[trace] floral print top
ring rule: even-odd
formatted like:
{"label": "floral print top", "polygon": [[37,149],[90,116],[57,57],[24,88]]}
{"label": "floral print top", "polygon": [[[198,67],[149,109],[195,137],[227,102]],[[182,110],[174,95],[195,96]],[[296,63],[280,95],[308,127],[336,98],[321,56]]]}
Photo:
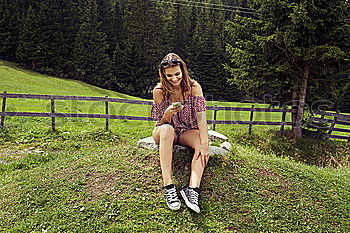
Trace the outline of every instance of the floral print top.
{"label": "floral print top", "polygon": [[[181,110],[171,117],[171,122],[169,123],[173,126],[178,138],[186,131],[192,129],[198,129],[198,126],[196,113],[199,112],[206,111],[205,97],[201,96],[196,96],[192,95],[192,89],[188,98],[188,99],[184,101],[183,109]],[[161,120],[163,116],[165,111],[172,103],[169,99],[165,98],[163,102],[159,103],[152,103],[151,117],[155,119],[157,122],[155,126],[159,126],[162,125]]]}

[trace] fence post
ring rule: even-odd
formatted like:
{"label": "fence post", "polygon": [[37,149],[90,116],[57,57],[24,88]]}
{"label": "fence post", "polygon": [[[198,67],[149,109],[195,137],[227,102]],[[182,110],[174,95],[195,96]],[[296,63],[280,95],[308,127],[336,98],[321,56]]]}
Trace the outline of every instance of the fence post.
{"label": "fence post", "polygon": [[[336,117],[335,115],[333,118],[333,121],[331,125],[327,134],[331,135],[335,125],[338,119],[337,115]],[[340,110],[335,111],[337,112],[337,114],[341,113],[338,111]]]}
{"label": "fence post", "polygon": [[[4,96],[2,102],[2,112],[4,113],[6,110],[6,93],[8,92],[4,91]],[[4,126],[5,116],[1,116],[1,123],[0,125],[2,129]]]}
{"label": "fence post", "polygon": [[[252,110],[251,108],[250,119],[251,122],[253,121],[254,109],[254,105],[251,106]],[[252,123],[251,123],[249,125],[249,134],[251,134],[252,128]]]}
{"label": "fence post", "polygon": [[338,118],[335,116],[334,115],[333,121],[331,125],[327,134],[331,135],[335,125]]}
{"label": "fence post", "polygon": [[[105,101],[105,113],[107,116],[108,118],[109,110],[109,106],[108,101],[109,100]],[[108,131],[109,129],[109,120],[110,119],[106,118],[105,126],[105,130]],[[108,99],[108,96],[104,96],[107,97]]]}
{"label": "fence post", "polygon": [[215,106],[214,110],[214,114],[213,119],[214,120],[213,125],[213,129],[215,132],[216,127],[215,120],[216,122],[217,116],[217,108],[216,110],[217,105],[215,103],[214,107]]}
{"label": "fence post", "polygon": [[[53,113],[55,113],[55,106],[54,97],[51,97],[51,113],[55,114]],[[56,131],[55,126],[56,125],[55,122],[55,117],[52,117],[51,120],[52,120],[51,125],[52,131]]]}
{"label": "fence post", "polygon": [[325,119],[325,115],[323,111],[321,114],[321,119],[324,120]]}
{"label": "fence post", "polygon": [[286,112],[285,109],[286,111],[286,106],[283,106],[282,118],[282,122],[280,130],[280,134],[283,135],[284,131],[284,124],[283,124],[285,121],[286,116]]}

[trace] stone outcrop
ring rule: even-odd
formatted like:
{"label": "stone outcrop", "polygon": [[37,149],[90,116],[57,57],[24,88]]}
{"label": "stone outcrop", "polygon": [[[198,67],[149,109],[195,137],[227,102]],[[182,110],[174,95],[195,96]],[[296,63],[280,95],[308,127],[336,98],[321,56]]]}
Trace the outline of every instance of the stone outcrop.
{"label": "stone outcrop", "polygon": [[[229,153],[230,150],[231,152],[232,147],[230,143],[228,142],[228,138],[225,136],[215,131],[209,129],[208,133],[210,144],[215,144],[215,142],[219,142],[223,141],[220,145],[220,146],[209,145],[210,156],[217,155],[225,155]],[[153,139],[153,137],[149,137],[141,139],[137,142],[138,146],[144,149],[150,150],[151,149],[158,149],[158,146]],[[187,147],[179,145],[174,145],[174,153],[187,153],[191,152],[191,154],[193,150]]]}
{"label": "stone outcrop", "polygon": [[228,138],[224,135],[215,131],[211,130],[208,130],[208,136],[210,141],[211,141],[221,140],[228,141]]}

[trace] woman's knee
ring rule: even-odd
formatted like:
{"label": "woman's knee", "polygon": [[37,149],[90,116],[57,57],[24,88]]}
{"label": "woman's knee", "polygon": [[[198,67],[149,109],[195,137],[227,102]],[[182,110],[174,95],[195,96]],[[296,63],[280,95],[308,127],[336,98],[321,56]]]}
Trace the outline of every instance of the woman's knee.
{"label": "woman's knee", "polygon": [[169,139],[173,140],[175,136],[175,131],[173,127],[169,124],[164,124],[160,126],[159,127],[159,133],[161,141],[163,139]]}

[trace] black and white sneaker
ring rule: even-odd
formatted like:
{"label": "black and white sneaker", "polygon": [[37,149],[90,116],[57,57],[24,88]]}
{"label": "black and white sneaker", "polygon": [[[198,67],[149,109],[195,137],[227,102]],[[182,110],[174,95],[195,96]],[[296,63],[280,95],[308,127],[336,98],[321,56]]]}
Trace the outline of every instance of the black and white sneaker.
{"label": "black and white sneaker", "polygon": [[181,205],[180,201],[177,194],[175,185],[171,184],[166,186],[165,187],[165,191],[166,203],[168,207],[172,210],[179,210]]}
{"label": "black and white sneaker", "polygon": [[198,205],[200,191],[199,188],[195,188],[185,187],[180,192],[182,197],[185,201],[186,205],[191,209],[197,213],[201,212],[200,211],[199,204]]}

